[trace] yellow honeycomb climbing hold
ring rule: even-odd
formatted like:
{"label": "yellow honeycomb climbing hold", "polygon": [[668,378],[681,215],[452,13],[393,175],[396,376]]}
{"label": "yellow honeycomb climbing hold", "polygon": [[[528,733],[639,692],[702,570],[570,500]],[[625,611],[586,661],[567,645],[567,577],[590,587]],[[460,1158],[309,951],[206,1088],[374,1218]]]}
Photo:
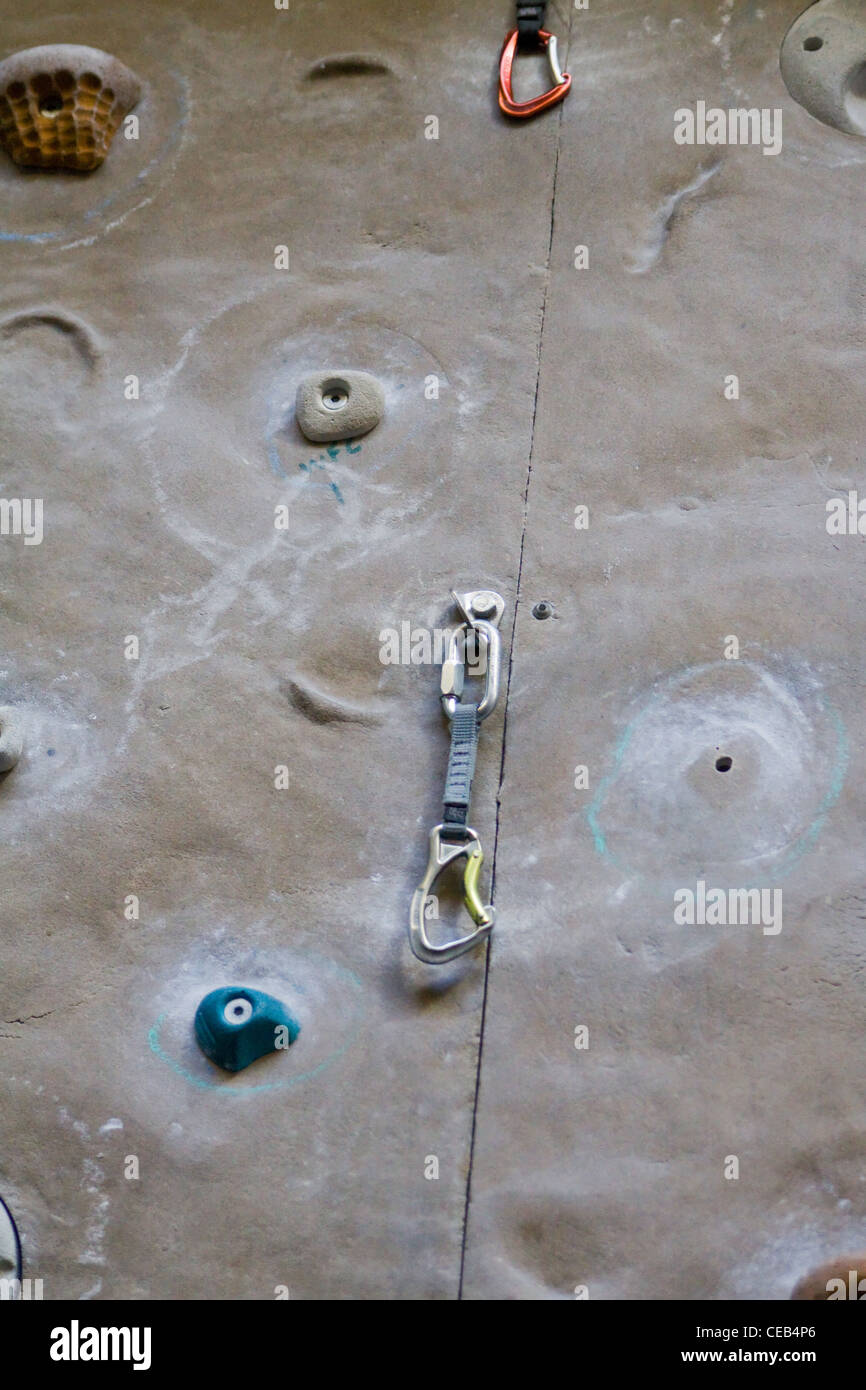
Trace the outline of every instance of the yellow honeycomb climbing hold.
{"label": "yellow honeycomb climbing hold", "polygon": [[22,51],[0,62],[0,143],[17,165],[90,171],[100,166],[106,157],[114,135],[125,115],[136,105],[141,95],[141,84],[134,74],[115,58],[100,50],[78,45],[48,45]]}

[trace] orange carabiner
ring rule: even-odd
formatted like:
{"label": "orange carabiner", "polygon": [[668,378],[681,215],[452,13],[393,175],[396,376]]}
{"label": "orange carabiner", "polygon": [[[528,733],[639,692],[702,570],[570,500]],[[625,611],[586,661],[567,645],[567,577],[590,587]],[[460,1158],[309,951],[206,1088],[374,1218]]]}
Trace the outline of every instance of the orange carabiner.
{"label": "orange carabiner", "polygon": [[554,85],[546,92],[528,101],[516,102],[512,90],[512,72],[520,32],[515,28],[506,38],[500,61],[499,80],[499,105],[504,114],[514,117],[530,117],[550,107],[564,99],[570,89],[572,80],[570,74],[561,72],[558,61],[556,36],[545,30],[538,30],[539,44],[546,52]]}

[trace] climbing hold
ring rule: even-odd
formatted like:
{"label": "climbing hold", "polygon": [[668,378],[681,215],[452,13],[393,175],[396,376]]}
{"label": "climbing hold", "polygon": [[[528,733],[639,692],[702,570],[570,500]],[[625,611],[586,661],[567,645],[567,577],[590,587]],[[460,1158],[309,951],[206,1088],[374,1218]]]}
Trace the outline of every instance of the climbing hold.
{"label": "climbing hold", "polygon": [[309,440],[316,442],[350,439],[366,434],[380,422],[384,413],[384,392],[379,382],[370,374],[360,371],[327,371],[308,375],[299,383],[296,399],[296,418],[300,429]]}
{"label": "climbing hold", "polygon": [[13,1218],[4,1203],[0,1199],[0,1281],[19,1280],[21,1275],[20,1244],[16,1227]]}
{"label": "climbing hold", "polygon": [[845,133],[866,136],[866,20],[862,0],[819,0],[794,21],[783,40],[780,60],[782,77],[792,97],[818,120]]}
{"label": "climbing hold", "polygon": [[202,999],[196,1012],[194,1025],[198,1043],[207,1057],[225,1070],[235,1072],[242,1070],[259,1058],[271,1052],[285,1049],[297,1039],[301,1027],[279,1000],[261,991],[244,987],[226,986],[212,991]]}
{"label": "climbing hold", "polygon": [[0,62],[0,143],[18,165],[91,171],[101,165],[109,150],[114,135],[125,115],[138,103],[142,86],[136,76],[114,57],[100,50],[78,45],[57,44],[32,48],[20,52]]}
{"label": "climbing hold", "polygon": [[23,750],[23,732],[19,712],[14,706],[0,706],[0,773],[8,771],[15,766],[19,759]]}

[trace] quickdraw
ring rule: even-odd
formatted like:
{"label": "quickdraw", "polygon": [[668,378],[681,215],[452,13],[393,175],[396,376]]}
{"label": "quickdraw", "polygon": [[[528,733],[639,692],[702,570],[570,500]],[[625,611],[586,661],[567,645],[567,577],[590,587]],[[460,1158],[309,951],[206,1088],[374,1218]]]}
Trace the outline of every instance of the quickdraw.
{"label": "quickdraw", "polygon": [[[412,950],[419,959],[430,964],[450,962],[488,938],[494,923],[494,907],[482,902],[478,885],[483,855],[477,832],[467,824],[478,738],[482,721],[492,713],[498,699],[501,649],[499,626],[505,606],[501,596],[488,589],[452,596],[464,619],[451,637],[441,672],[441,703],[451,725],[451,748],[445,786],[443,820],[430,831],[428,864],[411,902],[409,934]],[[427,936],[426,919],[434,885],[447,866],[464,857],[466,861],[463,879],[464,902],[476,929],[438,947]],[[470,644],[479,669],[484,655],[484,687],[482,697],[477,703],[462,701],[467,665]]]}
{"label": "quickdraw", "polygon": [[[499,74],[499,106],[504,113],[512,117],[531,117],[563,100],[571,88],[571,74],[561,72],[558,60],[556,36],[542,28],[547,0],[543,3],[517,3],[517,27],[508,34],[501,54]],[[536,50],[542,48],[546,53],[554,85],[546,92],[527,101],[518,102],[514,99],[512,87],[512,71],[517,51]]]}

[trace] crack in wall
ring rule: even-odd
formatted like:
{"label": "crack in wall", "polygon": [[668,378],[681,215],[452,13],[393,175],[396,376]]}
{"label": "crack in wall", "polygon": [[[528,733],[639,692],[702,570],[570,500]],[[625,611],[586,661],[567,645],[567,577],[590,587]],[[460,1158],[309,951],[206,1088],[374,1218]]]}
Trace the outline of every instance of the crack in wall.
{"label": "crack in wall", "polygon": [[[505,771],[509,698],[515,657],[528,512],[528,503],[532,472],[541,375],[543,341],[550,285],[559,159],[561,146],[563,106],[556,107],[557,123],[551,187],[547,253],[538,332],[536,342],[536,377],[530,424],[526,479],[525,483],[511,644],[505,677],[500,765],[496,796],[496,810],[493,848],[491,858],[491,901],[495,901],[496,868],[501,816],[501,797]],[[469,1215],[476,1140],[477,1121],[489,987],[492,937],[485,943],[485,961],[477,1060],[470,1130],[470,1140],[462,1234],[457,1300],[463,1299]],[[566,44],[570,51],[572,15],[569,16]]]}

